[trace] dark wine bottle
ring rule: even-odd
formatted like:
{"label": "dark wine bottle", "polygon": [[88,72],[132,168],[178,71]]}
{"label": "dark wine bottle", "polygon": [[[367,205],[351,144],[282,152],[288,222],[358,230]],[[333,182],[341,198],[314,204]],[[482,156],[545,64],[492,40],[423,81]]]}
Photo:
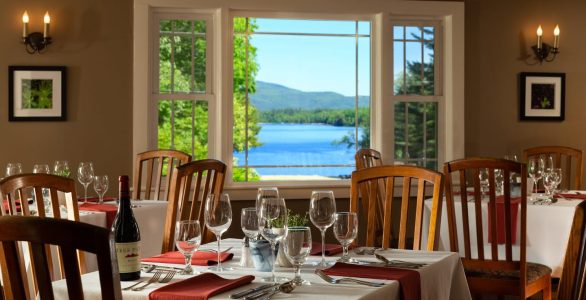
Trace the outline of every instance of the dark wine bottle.
{"label": "dark wine bottle", "polygon": [[140,255],[140,232],[138,224],[135,219],[130,203],[129,184],[129,180],[128,176],[124,175],[119,177],[119,205],[117,215],[112,226],[120,276],[120,281],[127,281],[139,279],[141,266]]}

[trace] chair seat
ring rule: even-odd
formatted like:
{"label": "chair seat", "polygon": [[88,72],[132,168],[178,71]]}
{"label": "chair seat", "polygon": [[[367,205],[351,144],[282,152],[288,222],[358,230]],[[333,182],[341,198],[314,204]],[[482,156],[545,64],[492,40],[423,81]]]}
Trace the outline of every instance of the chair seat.
{"label": "chair seat", "polygon": [[[493,270],[473,269],[465,269],[466,277],[477,277],[491,279],[511,279],[509,280],[519,279],[520,274],[519,271]],[[551,274],[552,270],[547,266],[541,264],[535,263],[527,262],[527,283],[531,283],[544,276],[548,274]]]}

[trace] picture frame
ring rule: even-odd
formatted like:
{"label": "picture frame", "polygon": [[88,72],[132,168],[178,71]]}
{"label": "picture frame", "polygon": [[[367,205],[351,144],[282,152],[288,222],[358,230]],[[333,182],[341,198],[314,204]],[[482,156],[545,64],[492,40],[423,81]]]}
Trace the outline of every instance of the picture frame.
{"label": "picture frame", "polygon": [[66,66],[9,66],[8,109],[9,121],[66,121],[66,100],[67,96],[66,83]]}
{"label": "picture frame", "polygon": [[545,73],[523,72],[520,75],[520,120],[562,121],[565,119],[565,73]]}

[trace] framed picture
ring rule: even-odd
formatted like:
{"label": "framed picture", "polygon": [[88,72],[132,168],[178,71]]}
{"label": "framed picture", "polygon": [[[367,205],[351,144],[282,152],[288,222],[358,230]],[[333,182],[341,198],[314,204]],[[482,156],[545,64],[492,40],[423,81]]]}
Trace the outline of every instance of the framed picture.
{"label": "framed picture", "polygon": [[520,75],[520,120],[542,120],[563,121],[565,114],[565,73],[534,73],[522,72]]}
{"label": "framed picture", "polygon": [[66,67],[62,66],[9,66],[9,99],[8,103],[9,121],[66,121]]}

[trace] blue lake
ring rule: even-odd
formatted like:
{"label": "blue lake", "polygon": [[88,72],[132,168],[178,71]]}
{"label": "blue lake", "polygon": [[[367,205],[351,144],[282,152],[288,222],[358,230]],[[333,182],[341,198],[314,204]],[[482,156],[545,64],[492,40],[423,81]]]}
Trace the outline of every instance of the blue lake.
{"label": "blue lake", "polygon": [[[326,167],[284,168],[280,167],[274,168],[255,168],[260,175],[315,175],[335,177],[340,176],[348,176],[354,169],[354,147],[349,148],[344,144],[337,145],[333,142],[341,140],[346,135],[354,132],[354,127],[340,127],[317,124],[260,124],[262,128],[259,134],[259,138],[262,146],[250,150],[248,160],[249,166],[260,165],[278,166],[287,165],[353,165],[349,167]],[[234,153],[240,166],[244,165],[244,153]]]}

